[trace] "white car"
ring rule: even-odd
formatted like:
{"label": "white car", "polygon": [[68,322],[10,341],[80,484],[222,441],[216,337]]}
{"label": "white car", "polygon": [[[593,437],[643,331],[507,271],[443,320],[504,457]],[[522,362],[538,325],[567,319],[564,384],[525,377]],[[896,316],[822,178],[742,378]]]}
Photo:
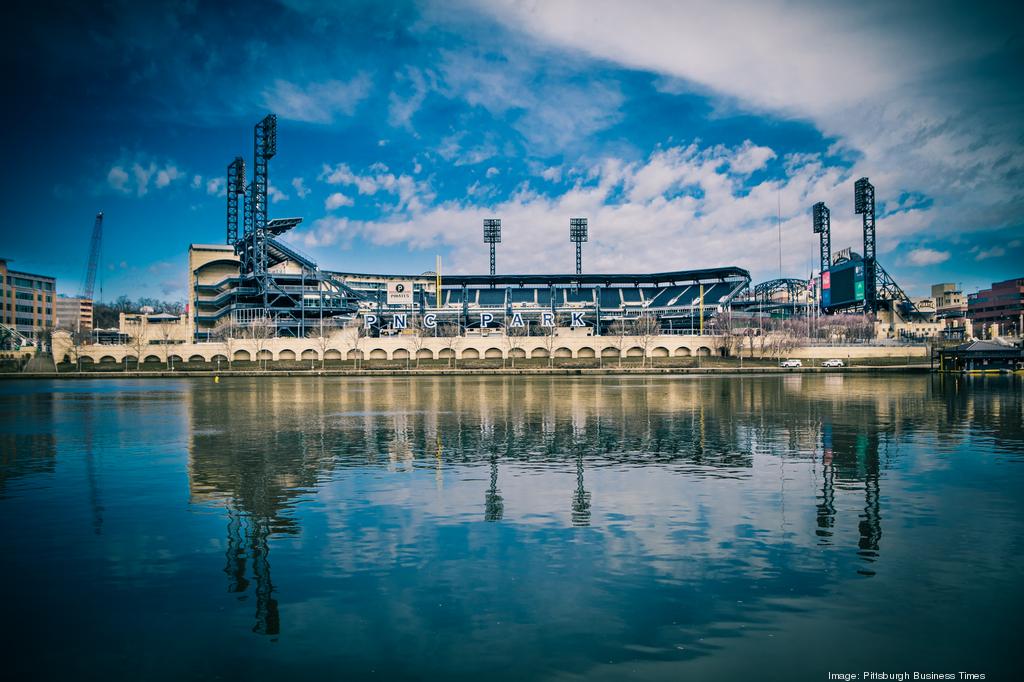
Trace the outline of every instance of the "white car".
{"label": "white car", "polygon": [[789,368],[797,368],[802,367],[802,362],[798,359],[788,359],[780,362],[780,367]]}
{"label": "white car", "polygon": [[822,362],[822,367],[831,368],[835,368],[844,367],[844,362],[840,359],[830,359]]}

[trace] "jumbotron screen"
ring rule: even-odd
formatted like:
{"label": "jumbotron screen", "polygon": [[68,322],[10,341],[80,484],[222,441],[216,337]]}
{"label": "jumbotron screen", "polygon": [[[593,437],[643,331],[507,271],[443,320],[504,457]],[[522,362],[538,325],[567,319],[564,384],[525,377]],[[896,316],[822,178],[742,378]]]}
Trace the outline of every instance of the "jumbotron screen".
{"label": "jumbotron screen", "polygon": [[822,278],[823,302],[826,307],[837,307],[859,302],[864,300],[864,267],[862,261],[852,261],[831,267]]}

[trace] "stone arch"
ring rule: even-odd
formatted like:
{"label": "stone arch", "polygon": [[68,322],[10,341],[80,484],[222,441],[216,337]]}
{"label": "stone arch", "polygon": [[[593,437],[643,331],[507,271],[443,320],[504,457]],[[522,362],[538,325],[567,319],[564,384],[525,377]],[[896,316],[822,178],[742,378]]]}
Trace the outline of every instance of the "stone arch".
{"label": "stone arch", "polygon": [[618,358],[620,355],[620,351],[617,347],[609,346],[601,349],[601,358]]}
{"label": "stone arch", "polygon": [[188,362],[204,362],[206,361],[204,357],[202,355],[194,354],[189,357]]}
{"label": "stone arch", "polygon": [[685,346],[682,346],[675,349],[674,354],[677,357],[688,357],[692,355],[692,352],[690,348]]}
{"label": "stone arch", "polygon": [[711,349],[705,346],[700,346],[697,351],[697,355],[701,357],[707,357],[711,355]]}
{"label": "stone arch", "polygon": [[462,359],[480,359],[480,354],[478,350],[474,348],[468,348],[463,350],[461,355]]}
{"label": "stone arch", "polygon": [[182,357],[176,354],[172,354],[168,356],[168,363],[184,363]]}
{"label": "stone arch", "polygon": [[555,350],[554,355],[555,358],[572,358],[572,353],[570,349],[566,347],[560,347]]}
{"label": "stone arch", "polygon": [[138,357],[134,355],[129,354],[129,355],[124,356],[123,361],[126,363],[137,363],[138,361]]}
{"label": "stone arch", "polygon": [[81,364],[94,364],[94,360],[91,356],[82,355],[79,360]]}
{"label": "stone arch", "polygon": [[577,352],[577,358],[596,358],[596,353],[594,349],[589,347],[584,346],[580,348]]}
{"label": "stone arch", "polygon": [[484,357],[488,359],[502,359],[503,355],[502,351],[498,348],[492,347],[485,350]]}
{"label": "stone arch", "polygon": [[387,360],[387,352],[383,349],[379,348],[375,348],[370,351],[369,355],[369,359],[374,360]]}
{"label": "stone arch", "polygon": [[656,346],[651,352],[651,357],[662,358],[669,356],[669,351],[666,347],[662,346]]}
{"label": "stone arch", "polygon": [[267,360],[271,360],[273,359],[271,350],[264,349],[257,352],[256,359],[262,361]]}
{"label": "stone arch", "polygon": [[722,346],[718,348],[718,352],[721,358],[722,357],[728,357],[728,349],[724,346]]}
{"label": "stone arch", "polygon": [[70,358],[68,354],[65,354],[63,357],[63,363],[70,363]]}
{"label": "stone arch", "polygon": [[546,348],[536,348],[532,350],[530,357],[533,358],[549,358],[549,353]]}
{"label": "stone arch", "polygon": [[144,359],[145,364],[146,363],[155,362],[161,362],[161,360],[158,356],[154,355],[150,354],[152,355],[147,355]]}
{"label": "stone arch", "polygon": [[233,355],[233,361],[251,361],[251,355],[247,350],[241,349],[235,351]]}
{"label": "stone arch", "polygon": [[392,355],[392,359],[397,360],[407,360],[411,358],[410,350],[404,348],[400,348],[393,351]]}
{"label": "stone arch", "polygon": [[455,353],[453,349],[449,348],[442,348],[438,353],[438,359],[451,359],[455,357]]}
{"label": "stone arch", "polygon": [[627,350],[626,357],[644,357],[644,349],[638,346],[634,346]]}
{"label": "stone arch", "polygon": [[434,355],[432,350],[428,348],[422,348],[416,351],[416,358],[423,360],[430,360],[434,359]]}
{"label": "stone arch", "polygon": [[293,361],[296,359],[296,354],[294,350],[288,349],[282,349],[278,354],[278,360],[282,360]]}
{"label": "stone arch", "polygon": [[510,349],[508,354],[510,358],[521,359],[526,359],[527,355],[525,350],[516,346],[515,348]]}
{"label": "stone arch", "polygon": [[312,349],[307,349],[302,351],[301,356],[301,360],[318,360],[318,354],[316,350]]}
{"label": "stone arch", "polygon": [[[342,360],[342,355],[340,351],[336,349],[329,349],[325,351],[323,358],[325,360]],[[349,355],[352,357],[349,359],[354,359],[356,351],[350,351]]]}
{"label": "stone arch", "polygon": [[116,360],[113,356],[109,355],[105,355],[100,358],[99,362],[102,364],[112,364],[116,362]]}
{"label": "stone arch", "polygon": [[227,362],[227,357],[222,354],[216,354],[211,358],[210,362],[214,363],[221,362]]}

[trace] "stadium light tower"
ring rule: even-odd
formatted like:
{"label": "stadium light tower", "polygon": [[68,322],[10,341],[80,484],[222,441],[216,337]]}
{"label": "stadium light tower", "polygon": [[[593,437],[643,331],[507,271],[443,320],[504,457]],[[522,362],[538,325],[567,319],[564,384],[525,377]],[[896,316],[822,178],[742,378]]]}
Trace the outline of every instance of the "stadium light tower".
{"label": "stadium light tower", "polygon": [[483,220],[483,237],[484,243],[488,244],[490,253],[490,275],[494,276],[496,271],[495,262],[495,244],[501,242],[501,219],[491,218]]}
{"label": "stadium light tower", "polygon": [[243,157],[236,157],[227,168],[227,233],[226,238],[227,244],[237,248],[240,214],[239,195],[244,195],[246,191],[246,180],[245,161]]}
{"label": "stadium light tower", "polygon": [[864,309],[866,313],[871,312],[875,309],[876,299],[876,264],[875,241],[875,189],[866,176],[855,181],[855,214],[863,215]]}
{"label": "stadium light tower", "polygon": [[581,276],[582,268],[582,259],[581,244],[588,241],[588,218],[570,218],[570,226],[569,235],[570,241],[576,244],[576,274]]}
{"label": "stadium light tower", "polygon": [[827,268],[831,265],[830,244],[830,211],[824,202],[817,202],[812,206],[813,226],[813,232],[820,235],[820,270],[823,274]]}

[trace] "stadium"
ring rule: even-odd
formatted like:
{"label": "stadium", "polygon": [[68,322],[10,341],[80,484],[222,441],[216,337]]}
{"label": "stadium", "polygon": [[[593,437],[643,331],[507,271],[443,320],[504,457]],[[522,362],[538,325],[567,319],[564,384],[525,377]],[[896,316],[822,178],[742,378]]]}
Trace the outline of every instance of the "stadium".
{"label": "stadium", "polygon": [[491,273],[484,275],[444,275],[437,271],[414,275],[338,272],[321,269],[316,262],[280,238],[301,223],[301,218],[268,219],[268,169],[277,149],[277,119],[271,113],[254,127],[254,177],[247,184],[245,160],[237,156],[227,169],[227,219],[225,244],[192,244],[189,253],[190,291],[189,321],[191,341],[206,341],[253,327],[267,328],[269,336],[301,338],[358,322],[371,336],[389,335],[413,329],[466,333],[493,328],[517,329],[522,335],[538,335],[553,327],[572,327],[591,335],[604,335],[617,325],[645,323],[653,334],[694,334],[750,286],[750,273],[735,266],[671,272],[590,274],[582,271],[581,246],[587,239],[587,218],[569,219],[569,237],[576,247],[576,272],[567,274],[495,274],[494,247],[501,239],[500,219],[485,219],[482,233],[491,253]]}

